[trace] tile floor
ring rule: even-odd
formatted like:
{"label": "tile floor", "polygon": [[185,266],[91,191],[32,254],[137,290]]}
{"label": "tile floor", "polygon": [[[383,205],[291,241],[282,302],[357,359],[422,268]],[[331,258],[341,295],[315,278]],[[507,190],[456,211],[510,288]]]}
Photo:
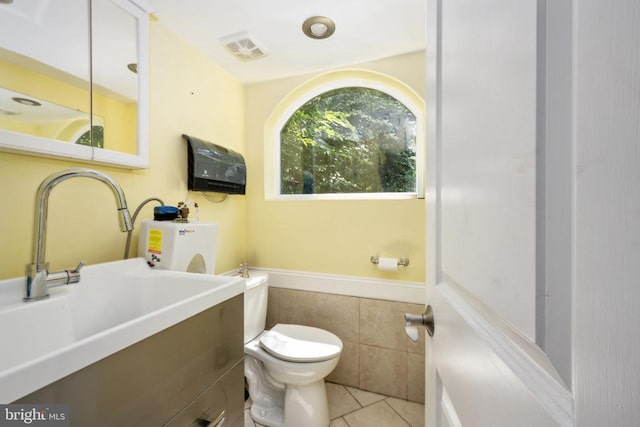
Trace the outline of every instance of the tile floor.
{"label": "tile floor", "polygon": [[[357,389],[350,387],[327,382],[326,386],[331,420],[330,427],[424,427],[424,405]],[[263,427],[259,424],[254,423],[249,414],[250,400],[245,404],[244,427]]]}

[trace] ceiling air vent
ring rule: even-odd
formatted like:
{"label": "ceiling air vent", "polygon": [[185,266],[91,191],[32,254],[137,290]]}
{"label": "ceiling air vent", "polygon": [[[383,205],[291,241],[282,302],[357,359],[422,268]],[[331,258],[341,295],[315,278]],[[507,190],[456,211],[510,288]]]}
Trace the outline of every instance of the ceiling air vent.
{"label": "ceiling air vent", "polygon": [[222,37],[220,40],[221,44],[237,59],[244,62],[255,60],[263,57],[267,55],[267,51],[256,41],[255,37],[247,32],[241,32]]}

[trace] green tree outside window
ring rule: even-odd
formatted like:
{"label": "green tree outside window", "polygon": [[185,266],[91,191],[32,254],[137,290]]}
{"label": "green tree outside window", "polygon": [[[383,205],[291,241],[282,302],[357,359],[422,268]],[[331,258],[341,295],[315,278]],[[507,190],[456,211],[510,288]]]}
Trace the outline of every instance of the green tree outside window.
{"label": "green tree outside window", "polygon": [[280,134],[281,194],[380,193],[416,192],[416,117],[405,105],[393,97],[378,90],[362,87],[346,87],[329,91],[313,98],[296,110],[283,127]]}
{"label": "green tree outside window", "polygon": [[92,146],[99,148],[104,148],[104,127],[102,126],[96,125],[91,128],[92,129],[87,131],[78,138],[75,143],[81,145]]}

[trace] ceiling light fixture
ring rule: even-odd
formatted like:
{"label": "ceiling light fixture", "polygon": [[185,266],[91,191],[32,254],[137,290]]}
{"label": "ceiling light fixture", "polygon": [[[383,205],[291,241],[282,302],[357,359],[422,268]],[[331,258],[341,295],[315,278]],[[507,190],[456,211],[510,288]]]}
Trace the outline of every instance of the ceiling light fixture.
{"label": "ceiling light fixture", "polygon": [[12,97],[11,99],[15,102],[24,105],[34,107],[38,107],[42,105],[41,103],[36,101],[32,99],[19,97]]}
{"label": "ceiling light fixture", "polygon": [[311,38],[316,39],[325,39],[329,37],[334,33],[335,29],[335,24],[330,18],[323,16],[314,16],[305,20],[302,25],[302,29],[305,35]]}

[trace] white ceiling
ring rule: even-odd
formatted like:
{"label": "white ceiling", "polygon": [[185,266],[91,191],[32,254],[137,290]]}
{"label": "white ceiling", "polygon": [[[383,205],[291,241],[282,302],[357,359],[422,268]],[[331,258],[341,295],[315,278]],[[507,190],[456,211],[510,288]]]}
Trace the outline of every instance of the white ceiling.
{"label": "white ceiling", "polygon": [[[312,72],[330,69],[422,50],[425,46],[424,17],[425,0],[185,0],[147,0],[155,9],[155,15],[164,25],[201,50],[214,61],[244,83],[252,83]],[[268,52],[268,56],[249,62],[241,62],[234,57],[220,44],[220,38],[246,30]],[[303,21],[313,15],[327,16],[336,23],[335,33],[329,39],[317,40],[306,37],[301,30]]]}

